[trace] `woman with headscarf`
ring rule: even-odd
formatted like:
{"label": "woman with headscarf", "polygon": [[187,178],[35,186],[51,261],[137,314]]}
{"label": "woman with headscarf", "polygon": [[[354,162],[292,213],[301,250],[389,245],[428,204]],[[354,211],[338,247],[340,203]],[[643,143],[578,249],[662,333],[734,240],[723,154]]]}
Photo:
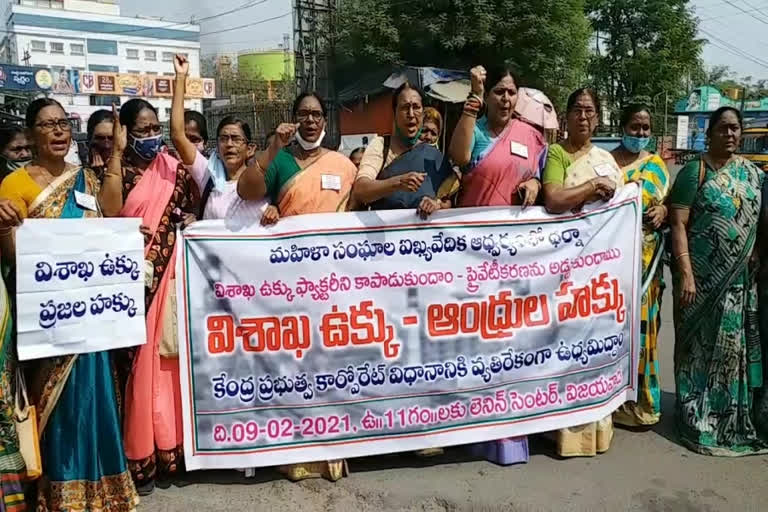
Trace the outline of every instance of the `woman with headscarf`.
{"label": "woman with headscarf", "polygon": [[106,169],[107,162],[112,153],[114,116],[111,110],[102,109],[95,112],[89,117],[87,125],[87,139],[89,155],[89,166],[99,177],[103,175]]}
{"label": "woman with headscarf", "polygon": [[667,208],[664,204],[670,185],[670,178],[664,161],[657,155],[646,151],[651,135],[651,116],[647,107],[641,104],[631,104],[624,109],[621,115],[621,124],[623,131],[622,143],[612,154],[624,173],[627,182],[638,183],[642,191],[643,211],[643,295],[640,309],[641,315],[641,341],[638,371],[637,401],[627,402],[614,413],[613,419],[615,423],[631,427],[645,427],[656,424],[660,418],[660,405],[661,391],[659,381],[658,337],[661,324],[661,302],[664,289],[662,255],[664,251],[664,238],[661,229],[667,218]]}
{"label": "woman with headscarf", "polygon": [[[315,93],[304,92],[297,97],[293,105],[293,115],[297,125],[280,125],[268,152],[271,157],[271,152],[282,146],[265,172],[262,162],[257,160],[256,165],[247,169],[240,177],[237,190],[241,198],[249,200],[260,200],[266,196],[272,207],[266,211],[262,223],[267,224],[276,222],[278,216],[282,217],[312,213],[322,213],[346,211],[356,170],[354,165],[344,154],[321,147],[326,131],[326,107],[324,101]],[[284,148],[295,135],[296,143]]]}
{"label": "woman with headscarf", "polygon": [[[138,496],[126,466],[110,352],[97,352],[39,360],[34,365],[34,379],[29,383],[37,410],[44,475],[38,483],[37,511],[105,510],[134,511],[138,503]],[[15,252],[14,228],[25,218],[74,219],[117,215],[122,202],[120,173],[108,172],[100,181],[90,169],[74,166],[64,161],[70,147],[72,127],[61,105],[53,99],[41,98],[30,103],[26,113],[27,130],[36,148],[35,158],[30,164],[10,174],[0,185],[0,223],[2,227],[2,255],[7,263],[13,263]],[[10,469],[18,470],[24,464],[12,456]],[[8,425],[7,408],[0,410],[0,422]],[[3,486],[13,481],[3,474]],[[6,445],[6,449],[13,453],[13,445]]]}
{"label": "woman with headscarf", "polygon": [[[267,198],[272,206],[265,212],[262,223],[274,223],[279,217],[316,213],[346,211],[356,170],[354,164],[343,154],[323,148],[321,144],[325,136],[326,108],[324,101],[315,93],[304,92],[297,97],[293,105],[293,116],[298,125],[280,125],[270,148],[281,147],[264,174],[261,162],[257,160],[256,165],[248,168],[240,176],[237,189],[243,199],[257,201]],[[330,461],[282,466],[280,470],[291,480],[296,481],[308,478],[323,477],[334,482],[346,475],[346,461],[339,459]],[[284,148],[295,135],[297,143]]]}
{"label": "woman with headscarf", "polygon": [[[189,63],[183,55],[176,55],[174,63],[176,74],[171,116],[171,137],[182,162],[188,166],[188,170],[201,192],[199,219],[223,219],[236,217],[243,219],[259,220],[266,205],[265,200],[253,201],[246,201],[240,198],[237,191],[238,180],[248,166],[249,159],[256,158],[261,169],[267,168],[281,147],[276,145],[282,139],[278,137],[273,138],[273,145],[265,151],[256,156],[250,127],[248,123],[234,116],[227,116],[218,124],[216,149],[207,159],[203,152],[204,146],[203,141],[207,139],[207,131],[201,132],[201,127],[205,127],[204,121],[192,115],[189,122],[183,107]],[[292,136],[293,125],[282,125],[277,129],[290,132],[285,136]]]}
{"label": "woman with headscarf", "polygon": [[406,81],[392,95],[392,105],[394,116],[394,136],[375,137],[366,149],[357,175],[352,193],[354,204],[369,206],[373,209],[415,209],[424,217],[441,209],[450,208],[451,186],[456,182],[449,159],[432,145],[419,143],[423,127],[423,93]]}
{"label": "woman with headscarf", "polygon": [[[568,136],[562,143],[551,145],[542,179],[545,208],[554,214],[581,208],[586,203],[611,200],[617,188],[624,185],[624,175],[609,152],[592,145],[591,138],[598,124],[601,104],[593,90],[580,88],[568,97],[566,115]],[[613,438],[613,423],[610,415],[601,420],[584,425],[559,430],[556,437],[558,454],[563,457],[592,456],[607,451]]]}
{"label": "woman with headscarf", "polygon": [[[547,113],[542,105],[539,128],[515,115],[515,108],[519,97],[518,82],[512,71],[506,68],[492,68],[489,73],[480,65],[471,70],[471,92],[451,140],[450,157],[464,170],[458,202],[458,207],[483,206],[505,206],[520,205],[524,207],[534,204],[541,188],[539,176],[547,156],[547,146],[542,130],[548,128],[555,116],[554,109]],[[484,107],[487,115],[477,119]]]}
{"label": "woman with headscarf", "polygon": [[32,160],[32,147],[28,140],[24,129],[15,125],[0,128],[0,182],[9,174],[27,165]]}
{"label": "woman with headscarf", "polygon": [[108,162],[108,173],[122,175],[123,183],[119,215],[125,217],[142,217],[145,240],[145,258],[148,262],[148,284],[145,295],[147,341],[145,345],[121,352],[124,361],[118,367],[125,381],[124,416],[125,449],[132,475],[141,495],[153,492],[156,477],[173,475],[182,466],[182,432],[178,353],[175,347],[164,344],[165,322],[170,322],[174,313],[167,305],[171,292],[175,266],[176,229],[193,217],[199,205],[199,192],[191,175],[181,163],[164,152],[162,132],[155,108],[145,100],[133,99],[124,104],[115,125],[113,153]]}
{"label": "woman with headscarf", "polygon": [[669,196],[673,262],[672,269],[675,322],[675,348],[676,420],[679,434],[684,445],[701,454],[723,456],[741,456],[768,452],[765,409],[758,406],[760,391],[764,386],[764,354],[759,332],[755,250],[761,205],[761,188],[765,178],[763,172],[751,162],[737,155],[742,132],[742,113],[733,107],[721,107],[711,115],[707,131],[708,150],[679,171]]}

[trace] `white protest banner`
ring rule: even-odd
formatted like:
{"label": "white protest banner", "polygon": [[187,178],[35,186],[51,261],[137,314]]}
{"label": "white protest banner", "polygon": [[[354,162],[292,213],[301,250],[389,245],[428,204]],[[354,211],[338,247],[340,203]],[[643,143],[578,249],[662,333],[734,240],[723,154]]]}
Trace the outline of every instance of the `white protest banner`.
{"label": "white protest banner", "polygon": [[637,186],[628,184],[609,204],[592,205],[580,213],[549,215],[540,208],[484,208],[444,210],[422,222],[413,210],[312,215],[284,218],[275,227],[229,231],[221,221],[198,222],[185,231],[178,248],[179,337],[186,465],[188,469],[264,466],[360,456],[470,443],[556,429],[599,420],[636,395],[640,321],[641,207]]}
{"label": "white protest banner", "polygon": [[116,218],[111,219],[28,219],[16,230],[16,291],[18,351],[20,360],[102,351],[144,344],[146,340],[144,290],[144,236],[139,232],[140,218]]}

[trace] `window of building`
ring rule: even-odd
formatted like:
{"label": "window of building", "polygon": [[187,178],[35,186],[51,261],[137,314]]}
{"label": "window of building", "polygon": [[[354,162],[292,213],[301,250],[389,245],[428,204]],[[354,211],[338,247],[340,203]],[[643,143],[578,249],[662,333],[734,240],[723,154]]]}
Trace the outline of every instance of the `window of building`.
{"label": "window of building", "polygon": [[174,77],[175,75],[175,73],[171,72],[165,72],[164,71],[163,76]]}
{"label": "window of building", "polygon": [[119,105],[121,104],[119,96],[99,95],[90,95],[90,105],[93,106],[110,106],[110,107],[114,104]]}
{"label": "window of building", "polygon": [[153,71],[147,71],[146,74],[149,75],[158,75],[158,73]]}
{"label": "window of building", "polygon": [[130,70],[130,68],[127,72],[127,73],[132,74],[140,74],[140,71],[138,70]]}
{"label": "window of building", "polygon": [[31,50],[34,52],[46,52],[46,45],[44,41],[32,40],[31,43]]}
{"label": "window of building", "polygon": [[62,54],[64,53],[64,43],[60,42],[50,42],[50,49],[51,53]]}
{"label": "window of building", "polygon": [[174,57],[174,53],[172,52],[163,52],[162,54],[162,58],[163,62],[173,62]]}
{"label": "window of building", "polygon": [[70,44],[70,51],[71,55],[84,55],[84,45],[82,44],[76,44],[72,43],[74,44]]}
{"label": "window of building", "polygon": [[154,50],[145,50],[144,55],[146,56],[144,57],[146,61],[156,61],[157,56],[157,52]]}
{"label": "window of building", "polygon": [[134,60],[138,60],[139,58],[139,51],[136,49],[130,49],[130,48],[126,50],[126,55],[127,59]]}
{"label": "window of building", "polygon": [[117,42],[115,41],[92,39],[88,38],[87,41],[87,49],[88,53],[96,54],[113,55],[118,55]]}
{"label": "window of building", "polygon": [[88,66],[89,71],[100,72],[111,72],[115,73],[119,72],[118,66],[100,65],[92,64]]}

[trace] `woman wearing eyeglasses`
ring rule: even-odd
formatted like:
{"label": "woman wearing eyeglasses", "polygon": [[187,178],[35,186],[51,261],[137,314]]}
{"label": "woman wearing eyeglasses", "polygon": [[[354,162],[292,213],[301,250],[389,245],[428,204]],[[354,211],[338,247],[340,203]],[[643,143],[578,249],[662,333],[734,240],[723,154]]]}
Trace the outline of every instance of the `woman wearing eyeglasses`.
{"label": "woman wearing eyeglasses", "polygon": [[[201,201],[198,219],[218,219],[259,220],[266,205],[265,200],[243,201],[237,193],[237,181],[247,167],[247,163],[254,155],[256,147],[252,143],[252,133],[248,123],[234,116],[227,116],[217,126],[217,148],[207,159],[203,154],[198,143],[203,141],[199,133],[200,118],[195,121],[199,128],[192,133],[187,129],[191,123],[185,123],[184,100],[189,63],[183,55],[176,55],[174,63],[176,74],[171,116],[171,135],[173,143],[182,161],[188,168],[201,193]],[[266,169],[279,150],[281,138],[275,137],[269,148],[256,157],[261,168]],[[287,125],[282,129],[291,129],[294,125]]]}
{"label": "woman wearing eyeglasses", "polygon": [[326,131],[326,109],[324,101],[315,93],[304,92],[297,97],[293,105],[293,116],[298,125],[280,125],[271,147],[287,145],[295,137],[297,144],[286,147],[278,152],[264,174],[264,167],[260,161],[241,175],[238,185],[238,192],[243,199],[259,200],[266,196],[271,203],[262,220],[263,225],[274,223],[281,217],[304,214],[346,211],[357,168],[344,154],[321,147]]}
{"label": "woman wearing eyeglasses", "polygon": [[[38,485],[38,510],[134,510],[139,500],[126,466],[110,355],[108,351],[36,360],[34,378],[29,382],[38,416],[44,474]],[[90,169],[68,164],[65,159],[70,147],[72,128],[61,105],[53,99],[41,98],[30,103],[26,113],[27,134],[37,150],[31,163],[9,175],[0,186],[0,239],[4,261],[12,265],[15,252],[13,227],[18,226],[24,218],[88,218],[117,215],[122,202],[120,173],[108,172],[101,182]],[[1,510],[23,510],[23,495],[10,493],[15,481],[13,471],[23,470],[24,464],[18,453],[18,444],[3,437],[0,458],[3,470],[2,488],[3,500]],[[0,430],[4,435],[15,430],[7,408],[3,406],[0,410]],[[10,317],[6,316],[2,342],[5,369],[12,359],[8,351]],[[0,395],[8,397],[7,375],[0,379]]]}
{"label": "woman wearing eyeglasses", "polygon": [[[591,138],[597,126],[600,113],[600,103],[595,93],[589,89],[579,89],[569,96],[566,113],[568,136],[564,142],[550,146],[547,163],[542,178],[545,207],[551,212],[558,213],[581,208],[584,204],[596,201],[608,201],[624,183],[624,175],[610,153],[591,144]],[[557,432],[557,447],[559,455],[563,457],[591,456],[608,451],[613,437],[612,417],[610,415],[599,421],[580,426],[562,429]]]}
{"label": "woman wearing eyeglasses", "polygon": [[120,108],[119,121],[114,123],[113,151],[108,163],[108,173],[122,175],[123,184],[119,215],[123,217],[142,217],[148,280],[145,298],[147,330],[147,344],[119,352],[118,369],[125,384],[124,414],[124,429],[125,449],[132,475],[141,494],[149,494],[154,488],[156,477],[171,475],[181,467],[182,437],[178,357],[175,348],[163,343],[165,323],[172,321],[173,308],[168,308],[175,265],[176,228],[192,218],[199,205],[199,192],[190,174],[181,163],[164,152],[162,132],[155,108],[143,99],[131,99]]}

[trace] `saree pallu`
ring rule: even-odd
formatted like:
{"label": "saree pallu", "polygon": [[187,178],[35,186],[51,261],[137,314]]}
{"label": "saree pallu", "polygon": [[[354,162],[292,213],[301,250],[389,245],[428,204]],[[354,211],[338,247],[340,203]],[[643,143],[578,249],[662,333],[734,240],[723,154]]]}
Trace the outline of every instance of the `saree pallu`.
{"label": "saree pallu", "polygon": [[[763,386],[762,350],[760,344],[756,279],[750,260],[754,248],[761,203],[760,195],[763,173],[752,164],[738,157],[716,172],[707,166],[705,179],[692,203],[688,228],[688,245],[696,289],[695,301],[687,307],[681,308],[678,303],[681,276],[678,268],[673,265],[676,341],[675,345],[676,419],[682,443],[702,455],[739,456],[767,452],[768,445],[757,430],[754,420],[754,393]],[[699,165],[698,161],[688,165]]]}
{"label": "saree pallu", "polygon": [[400,209],[416,209],[424,197],[446,199],[450,193],[450,179],[455,177],[450,161],[438,150],[434,146],[426,144],[419,144],[400,155],[380,172],[377,178],[382,180],[412,172],[424,173],[426,177],[417,191],[397,191],[384,198],[373,203],[370,209],[377,210]]}
{"label": "saree pallu", "polygon": [[280,174],[291,176],[280,186],[277,198],[277,203],[281,216],[285,217],[295,215],[315,213],[328,213],[346,211],[352,187],[356,174],[356,168],[348,158],[341,154],[334,151],[325,152],[316,161],[301,170],[292,155],[286,151],[282,151],[272,164],[282,166]]}
{"label": "saree pallu", "polygon": [[[154,292],[147,307],[147,344],[138,347],[133,358],[131,371],[126,383],[124,428],[125,450],[133,477],[139,486],[153,481],[159,467],[162,472],[174,473],[180,464],[183,437],[178,358],[165,358],[160,356],[160,344],[164,330],[164,316],[175,266],[175,233],[170,222],[169,206],[178,188],[179,161],[161,152],[143,173],[127,195],[120,217],[140,217],[151,233],[145,246],[145,258],[154,265],[152,288]],[[160,231],[171,242],[162,256],[155,247]]]}
{"label": "saree pallu", "polygon": [[19,512],[27,510],[25,502],[22,481],[25,475],[25,464],[19,449],[19,443],[14,420],[14,409],[15,397],[13,384],[15,379],[16,365],[15,351],[13,345],[13,326],[10,301],[3,279],[0,278],[0,512]]}
{"label": "saree pallu", "polygon": [[[43,476],[38,484],[38,511],[60,511],[119,512],[135,510],[139,500],[125,462],[110,356],[108,352],[99,352],[36,361],[38,369],[33,384],[37,385],[36,402],[40,423]],[[101,216],[95,212],[86,212],[75,204],[74,190],[96,196],[99,189],[98,180],[90,170],[78,169],[63,174],[42,191],[29,207],[29,218],[77,218]]]}
{"label": "saree pallu", "polygon": [[[648,426],[658,423],[661,414],[660,405],[661,393],[659,375],[658,339],[661,322],[661,304],[664,287],[662,257],[664,249],[664,238],[660,230],[654,230],[650,225],[643,225],[643,292],[641,306],[641,343],[638,368],[639,384],[637,401],[627,402],[614,413],[614,422],[631,427]],[[626,181],[641,184],[643,209],[644,213],[654,206],[662,205],[668,193],[670,180],[668,171],[662,159],[654,154],[624,169]]]}
{"label": "saree pallu", "polygon": [[518,192],[518,188],[521,183],[538,176],[546,160],[547,145],[543,135],[537,129],[525,122],[517,119],[512,119],[501,133],[480,157],[479,162],[465,173],[462,179],[458,207],[487,206],[509,206],[523,204]]}

